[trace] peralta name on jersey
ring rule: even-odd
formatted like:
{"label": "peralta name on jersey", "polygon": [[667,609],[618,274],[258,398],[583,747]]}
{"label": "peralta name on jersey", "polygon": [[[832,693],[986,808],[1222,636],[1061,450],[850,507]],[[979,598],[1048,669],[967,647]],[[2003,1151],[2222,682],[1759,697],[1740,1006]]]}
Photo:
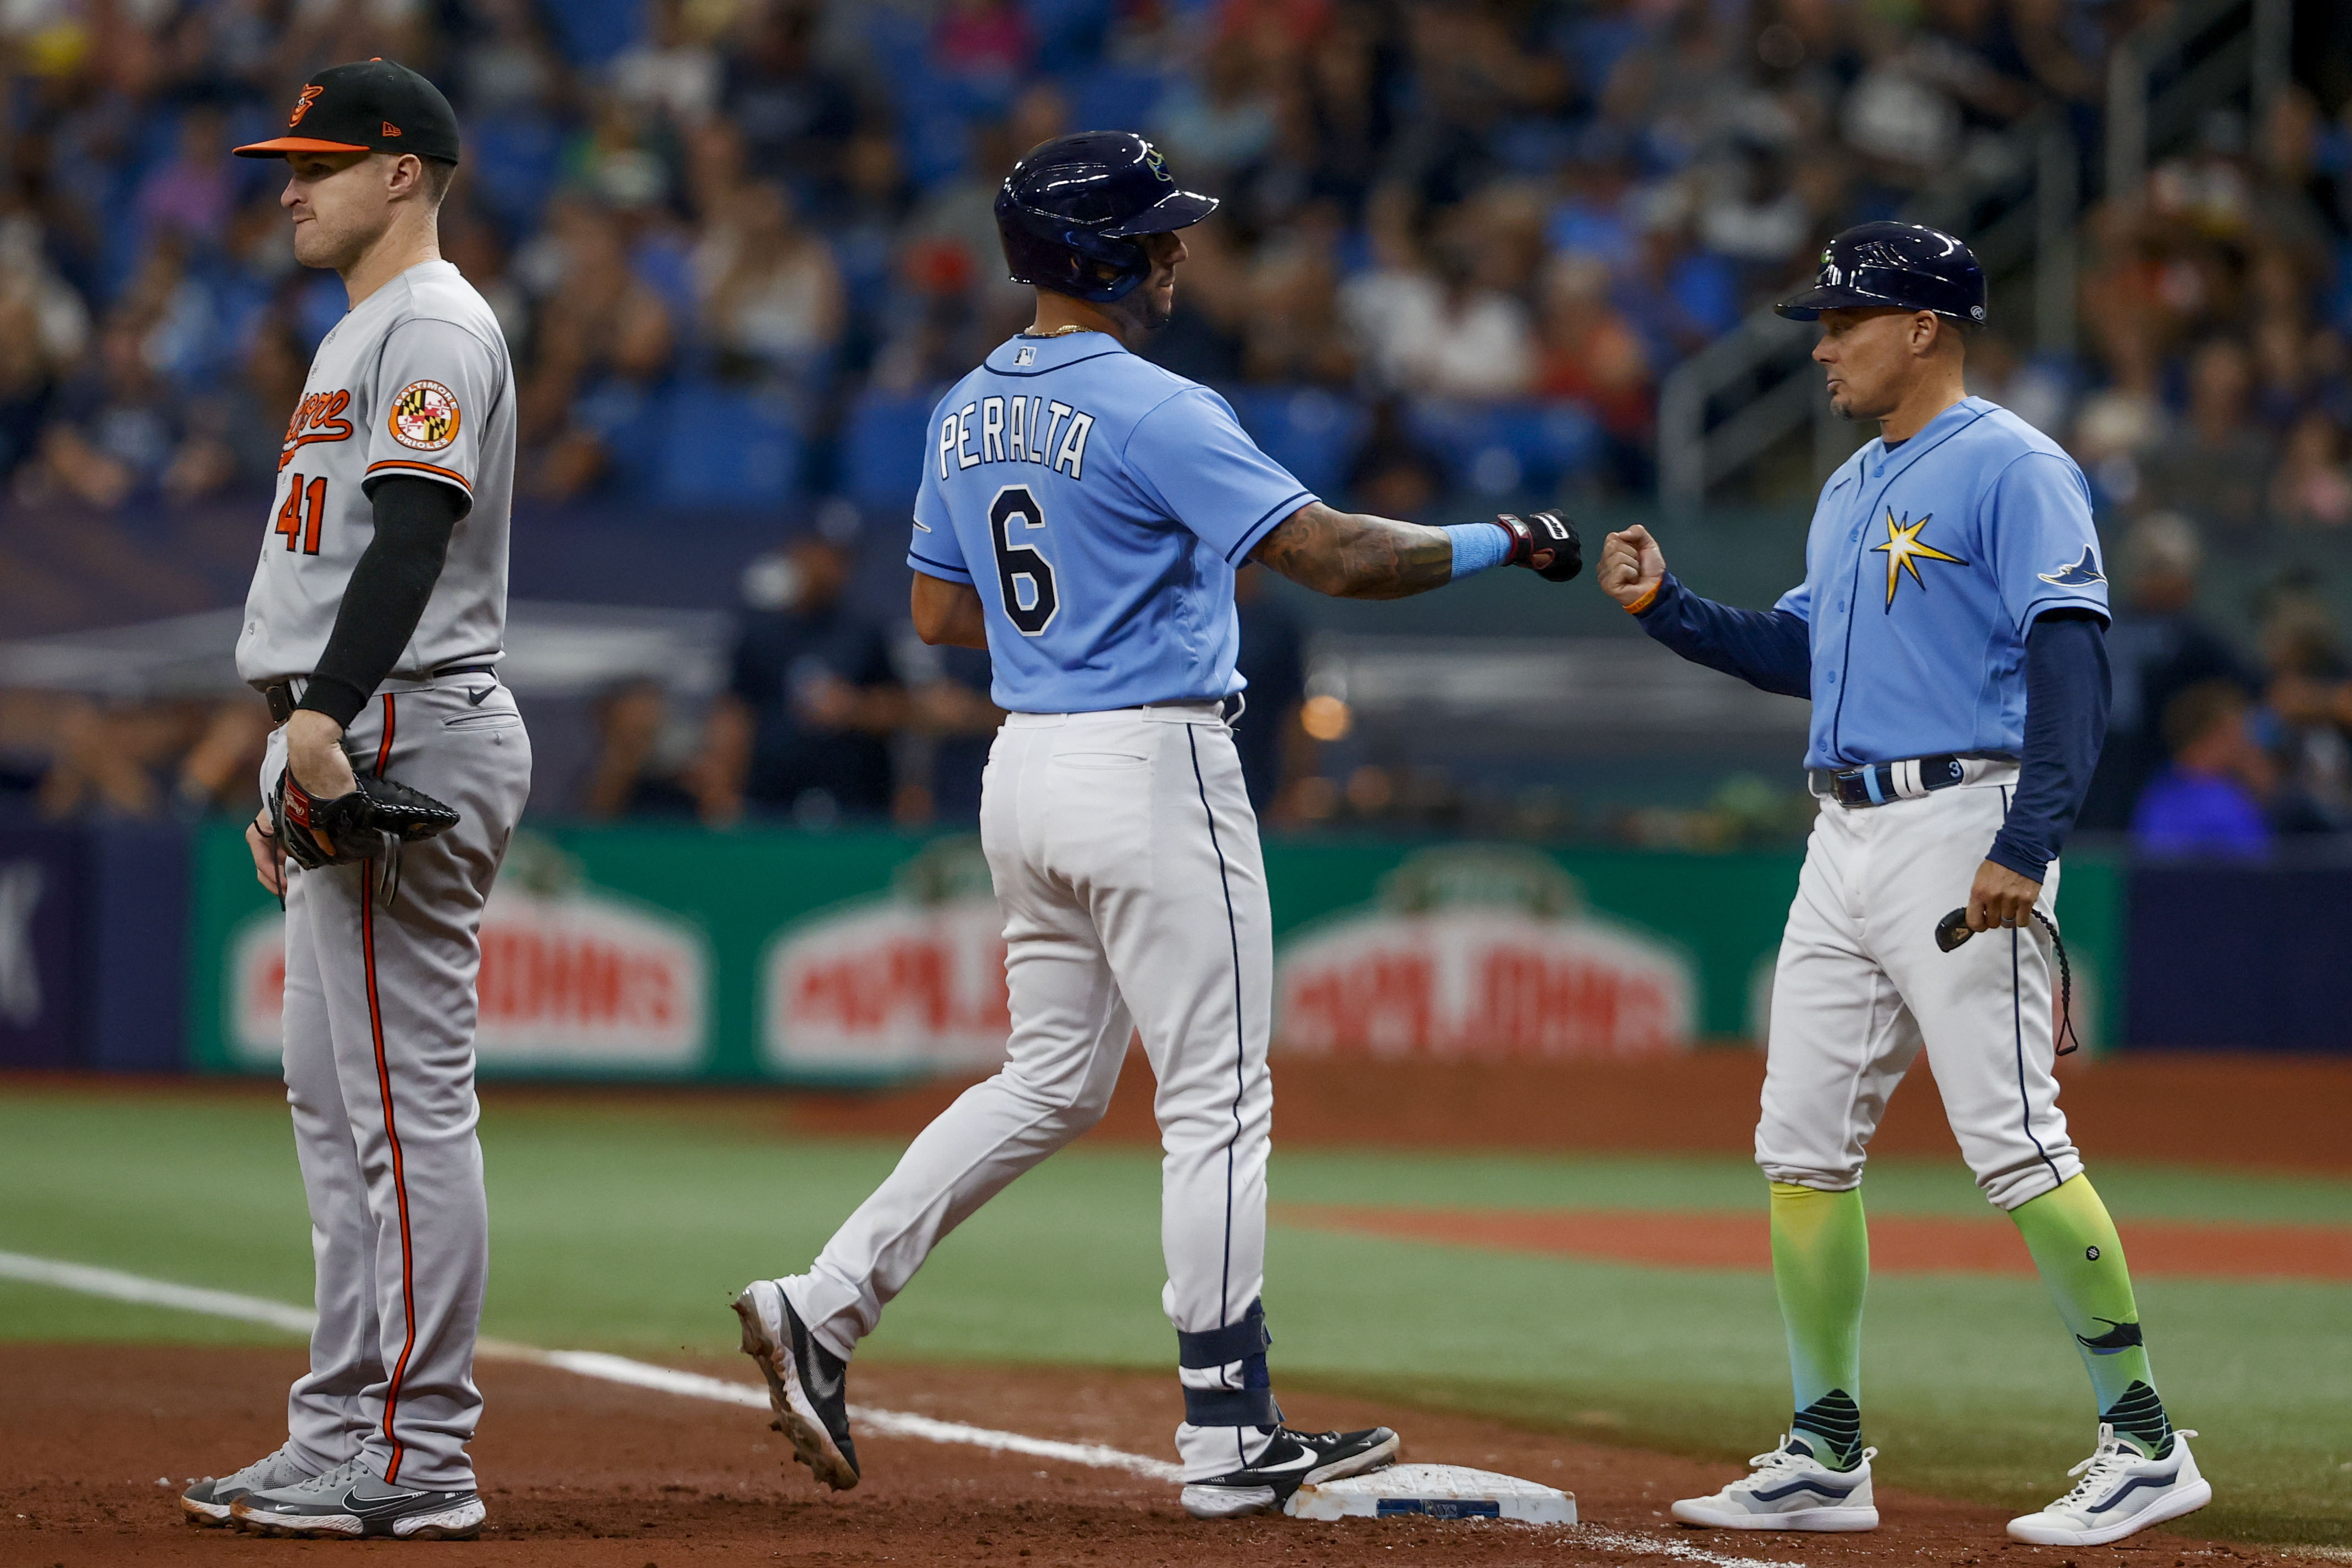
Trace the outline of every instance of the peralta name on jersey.
{"label": "peralta name on jersey", "polygon": [[944,416],[938,445],[939,479],[945,481],[956,470],[998,462],[1048,463],[1053,469],[1082,480],[1085,448],[1096,416],[1060,402],[1040,397],[991,395]]}

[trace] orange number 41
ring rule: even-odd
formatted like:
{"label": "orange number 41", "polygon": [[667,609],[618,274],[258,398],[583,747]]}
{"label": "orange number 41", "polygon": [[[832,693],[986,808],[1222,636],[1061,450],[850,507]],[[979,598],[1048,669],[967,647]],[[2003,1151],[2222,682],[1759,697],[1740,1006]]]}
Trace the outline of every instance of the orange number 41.
{"label": "orange number 41", "polygon": [[274,531],[285,537],[287,551],[294,551],[299,542],[303,553],[319,554],[328,482],[324,476],[309,480],[307,493],[301,475],[293,475],[286,500],[278,515]]}

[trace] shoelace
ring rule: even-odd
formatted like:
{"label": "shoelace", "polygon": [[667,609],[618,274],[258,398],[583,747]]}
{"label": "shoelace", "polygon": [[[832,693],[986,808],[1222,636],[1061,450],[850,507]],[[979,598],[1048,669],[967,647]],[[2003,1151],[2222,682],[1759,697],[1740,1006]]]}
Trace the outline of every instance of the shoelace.
{"label": "shoelace", "polygon": [[[2093,1455],[2068,1470],[2069,1478],[2081,1477],[2070,1492],[2053,1504],[2053,1508],[2068,1508],[2086,1501],[2123,1472],[2146,1459],[2138,1449],[2116,1436],[2112,1426],[2103,1423],[2099,1428],[2098,1444]],[[2176,1429],[2173,1435],[2176,1439],[2199,1436],[2195,1429]]]}
{"label": "shoelace", "polygon": [[356,1457],[315,1478],[298,1484],[300,1489],[324,1491],[339,1490],[354,1483],[362,1476],[372,1474],[366,1468],[362,1460]]}
{"label": "shoelace", "polygon": [[1767,1453],[1751,1457],[1749,1466],[1757,1474],[1751,1479],[1759,1480],[1770,1476],[1795,1471],[1800,1462],[1818,1462],[1810,1455],[1795,1451],[1789,1447],[1790,1436],[1785,1433],[1774,1449]]}

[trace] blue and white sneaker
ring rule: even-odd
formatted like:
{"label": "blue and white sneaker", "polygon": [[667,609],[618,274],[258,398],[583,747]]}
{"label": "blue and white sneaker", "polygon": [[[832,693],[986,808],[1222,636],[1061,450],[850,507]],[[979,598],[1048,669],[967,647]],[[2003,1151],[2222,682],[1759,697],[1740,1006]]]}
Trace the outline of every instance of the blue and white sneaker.
{"label": "blue and white sneaker", "polygon": [[2197,1435],[2193,1430],[2174,1430],[2171,1449],[2161,1460],[2146,1458],[2137,1447],[2117,1436],[2112,1425],[2101,1423],[2095,1454],[2068,1471],[2079,1479],[2071,1491],[2037,1512],[2010,1521],[2006,1533],[2021,1542],[2088,1547],[2115,1542],[2143,1529],[2197,1510],[2211,1500],[2212,1488],[2200,1475],[2185,1439]]}
{"label": "blue and white sneaker", "polygon": [[1848,1471],[1832,1470],[1820,1463],[1802,1436],[1785,1435],[1774,1450],[1750,1458],[1751,1474],[1706,1497],[1677,1500],[1672,1506],[1672,1517],[1687,1525],[1738,1529],[1837,1532],[1874,1531],[1880,1520],[1873,1500],[1870,1463],[1878,1450],[1865,1447],[1857,1467]]}

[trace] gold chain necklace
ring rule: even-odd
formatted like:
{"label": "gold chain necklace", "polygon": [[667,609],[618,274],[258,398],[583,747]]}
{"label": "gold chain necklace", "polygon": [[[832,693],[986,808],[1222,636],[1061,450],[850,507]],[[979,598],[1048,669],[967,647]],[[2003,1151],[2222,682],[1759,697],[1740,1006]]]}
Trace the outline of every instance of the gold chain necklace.
{"label": "gold chain necklace", "polygon": [[1019,335],[1025,337],[1039,338],[1049,338],[1086,331],[1096,331],[1077,324],[1068,324],[1043,332],[1025,330]]}

